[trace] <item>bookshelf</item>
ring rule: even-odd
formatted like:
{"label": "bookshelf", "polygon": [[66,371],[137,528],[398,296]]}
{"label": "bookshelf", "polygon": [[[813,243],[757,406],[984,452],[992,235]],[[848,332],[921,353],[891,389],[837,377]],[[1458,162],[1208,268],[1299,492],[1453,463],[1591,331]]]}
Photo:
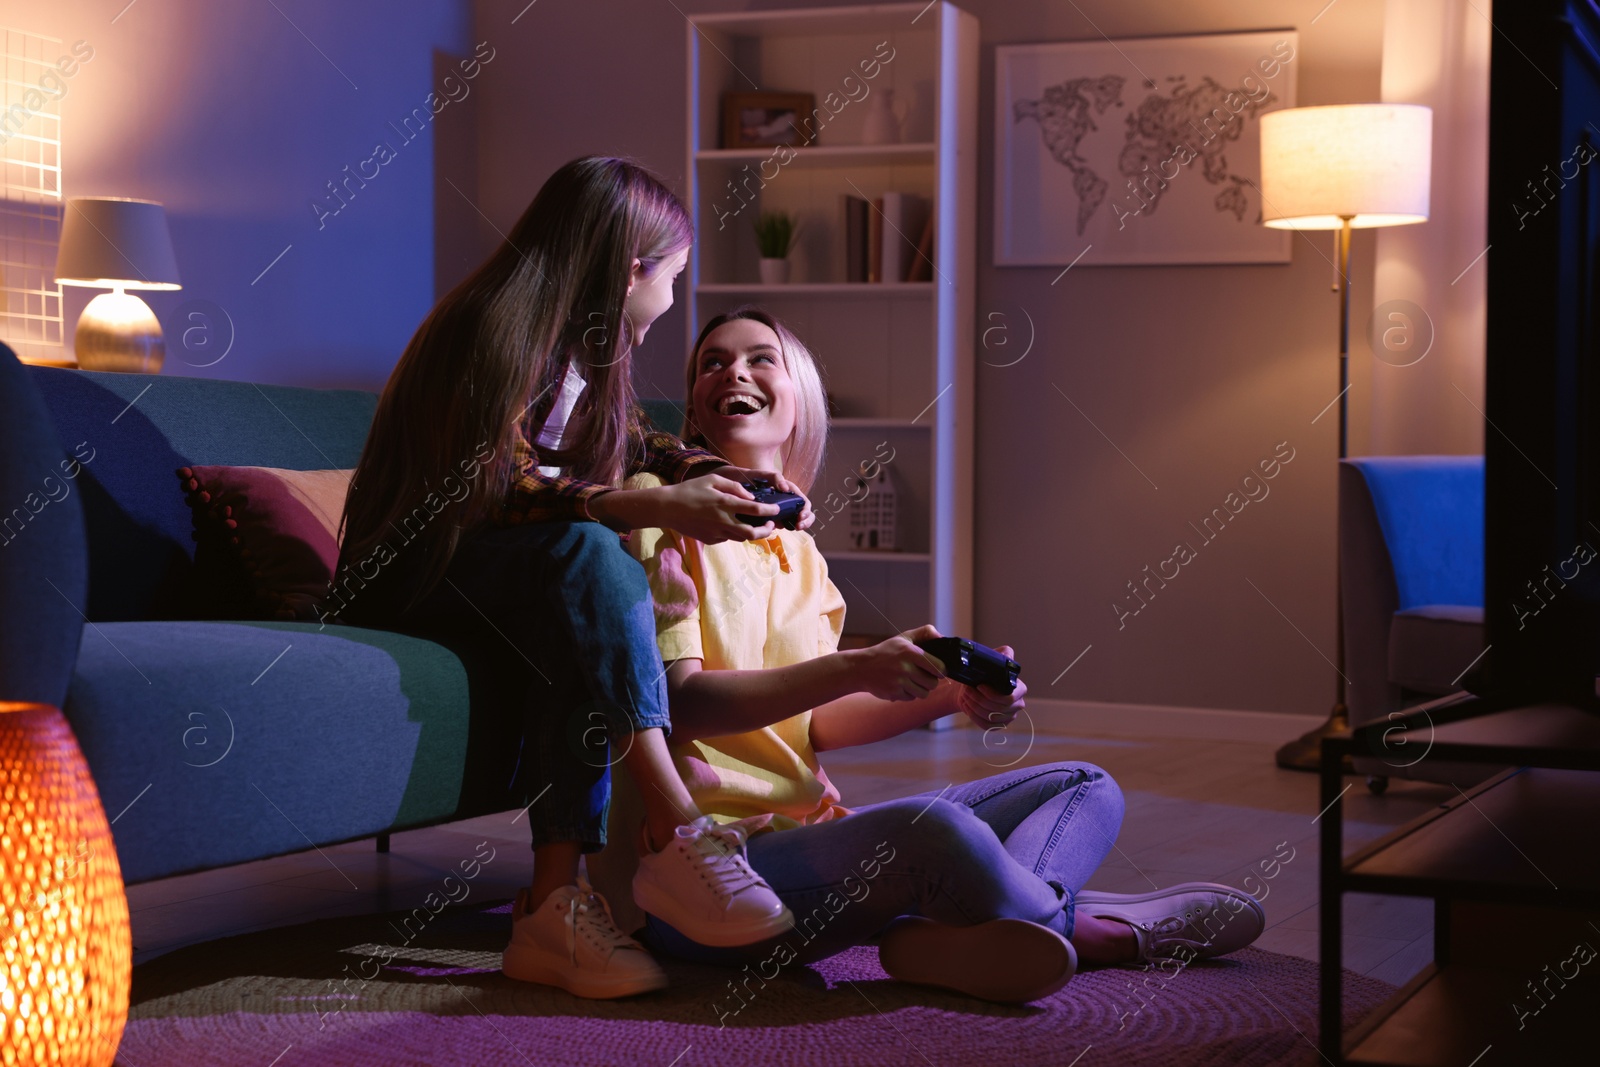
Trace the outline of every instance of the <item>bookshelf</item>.
{"label": "bookshelf", "polygon": [[[848,605],[847,632],[888,634],[932,621],[944,634],[972,635],[973,403],[978,21],[949,2],[693,15],[687,20],[688,193],[699,232],[689,268],[689,344],[706,318],[746,302],[760,303],[794,328],[823,362],[830,392],[837,406],[825,469],[812,492],[819,546]],[[848,194],[870,200],[890,191],[918,194],[932,206],[932,281],[847,282],[843,200]],[[813,93],[826,119],[813,144],[793,147],[779,163],[772,147],[728,148],[721,145],[724,92],[756,91]],[[849,544],[849,503],[832,513],[828,500],[845,501],[845,478],[890,447],[898,499],[898,551],[859,551]],[[800,218],[790,284],[760,285],[751,223],[761,210],[787,210]],[[863,144],[870,96],[885,88],[907,105],[899,144]],[[860,62],[889,53],[874,78],[863,78]],[[830,91],[848,102],[835,110],[825,108]]]}

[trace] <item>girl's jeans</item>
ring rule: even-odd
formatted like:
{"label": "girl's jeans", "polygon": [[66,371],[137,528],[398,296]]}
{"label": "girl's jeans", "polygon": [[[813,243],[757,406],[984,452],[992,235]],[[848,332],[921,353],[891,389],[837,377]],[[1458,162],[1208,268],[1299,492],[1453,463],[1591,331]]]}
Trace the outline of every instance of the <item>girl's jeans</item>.
{"label": "girl's jeans", "polygon": [[1125,811],[1121,790],[1105,771],[1091,764],[1063,762],[1016,769],[978,781],[860,808],[841,819],[787,830],[756,833],[748,842],[748,860],[795,914],[794,931],[756,945],[718,949],[697,944],[652,915],[644,935],[651,948],[692,960],[735,965],[760,961],[817,960],[871,939],[899,915],[916,914],[949,924],[972,925],[1001,917],[1038,922],[1070,938],[1074,928],[1073,899],[1113,846]]}
{"label": "girl's jeans", "polygon": [[609,767],[623,756],[635,730],[669,727],[664,673],[656,643],[653,603],[642,566],[626,552],[614,531],[592,521],[555,521],[479,530],[465,535],[443,578],[414,609],[400,616],[397,599],[412,586],[403,553],[378,580],[355,594],[342,616],[346,621],[402,631],[443,643],[467,663],[473,689],[467,766],[484,772],[468,783],[472,802],[526,808],[534,846],[577,840],[588,853],[603,847],[610,796]]}

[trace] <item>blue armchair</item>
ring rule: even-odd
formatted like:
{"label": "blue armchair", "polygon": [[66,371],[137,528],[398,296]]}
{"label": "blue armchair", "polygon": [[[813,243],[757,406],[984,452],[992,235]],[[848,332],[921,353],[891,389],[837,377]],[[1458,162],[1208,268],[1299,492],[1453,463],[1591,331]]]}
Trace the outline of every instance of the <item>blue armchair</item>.
{"label": "blue armchair", "polygon": [[[1461,677],[1484,651],[1484,461],[1482,456],[1374,456],[1342,460],[1339,478],[1340,558],[1348,708],[1351,727],[1385,719],[1402,708],[1459,690]],[[1369,775],[1369,786],[1380,792],[1390,775],[1439,781],[1464,781],[1464,769],[1421,758],[1426,739],[1412,737],[1380,754],[1355,760],[1357,772]]]}

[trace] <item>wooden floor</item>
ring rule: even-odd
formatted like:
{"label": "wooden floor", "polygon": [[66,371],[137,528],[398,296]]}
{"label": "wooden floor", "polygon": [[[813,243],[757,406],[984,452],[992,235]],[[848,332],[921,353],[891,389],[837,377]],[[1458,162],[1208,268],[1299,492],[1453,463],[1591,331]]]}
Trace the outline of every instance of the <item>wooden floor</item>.
{"label": "wooden floor", "polygon": [[[1021,726],[999,746],[975,730],[919,731],[867,748],[827,754],[826,764],[846,803],[863,804],[987,776],[1009,766],[1068,760],[1090,761],[1108,770],[1124,789],[1128,809],[1120,838],[1088,888],[1130,893],[1185,880],[1212,880],[1238,885],[1264,861],[1292,855],[1265,884],[1269,928],[1258,943],[1263,949],[1315,959],[1317,955],[1317,783],[1314,775],[1277,770],[1271,758],[1276,746],[1310,725],[1302,718],[1244,713],[1099,708],[1041,702],[1030,706],[1031,729]],[[470,900],[506,899],[529,875],[527,830],[517,811],[393,835],[390,854],[377,854],[370,839],[128,888],[136,963],[187,944],[310,919],[416,907],[465,861],[493,855],[469,886]],[[1356,895],[1345,898],[1345,966],[1392,983],[1401,984],[1431,959],[1432,906],[1424,900]],[[1346,795],[1347,849],[1414,817],[1454,794],[1450,787],[1396,781],[1383,797],[1372,797],[1358,778]]]}

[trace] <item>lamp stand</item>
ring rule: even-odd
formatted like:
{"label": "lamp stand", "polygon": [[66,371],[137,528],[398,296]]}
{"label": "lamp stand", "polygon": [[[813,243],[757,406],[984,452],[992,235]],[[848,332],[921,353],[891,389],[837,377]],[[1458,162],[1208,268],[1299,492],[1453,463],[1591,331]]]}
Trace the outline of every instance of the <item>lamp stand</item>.
{"label": "lamp stand", "polygon": [[[1279,748],[1274,756],[1278,766],[1285,769],[1317,772],[1320,768],[1321,741],[1325,737],[1346,732],[1349,727],[1346,699],[1345,648],[1343,629],[1342,577],[1338,551],[1336,526],[1335,580],[1336,606],[1335,699],[1329,717],[1323,724]],[[1352,216],[1345,215],[1336,237],[1337,274],[1334,288],[1340,293],[1340,346],[1339,361],[1340,391],[1338,397],[1338,457],[1341,461],[1347,457],[1349,366],[1349,265]],[[1353,774],[1355,769],[1347,755],[1344,759],[1344,773]]]}
{"label": "lamp stand", "polygon": [[81,314],[74,335],[74,348],[79,367],[83,370],[158,373],[164,361],[164,340],[159,322],[147,304],[140,298],[117,288],[110,292],[95,296]]}

